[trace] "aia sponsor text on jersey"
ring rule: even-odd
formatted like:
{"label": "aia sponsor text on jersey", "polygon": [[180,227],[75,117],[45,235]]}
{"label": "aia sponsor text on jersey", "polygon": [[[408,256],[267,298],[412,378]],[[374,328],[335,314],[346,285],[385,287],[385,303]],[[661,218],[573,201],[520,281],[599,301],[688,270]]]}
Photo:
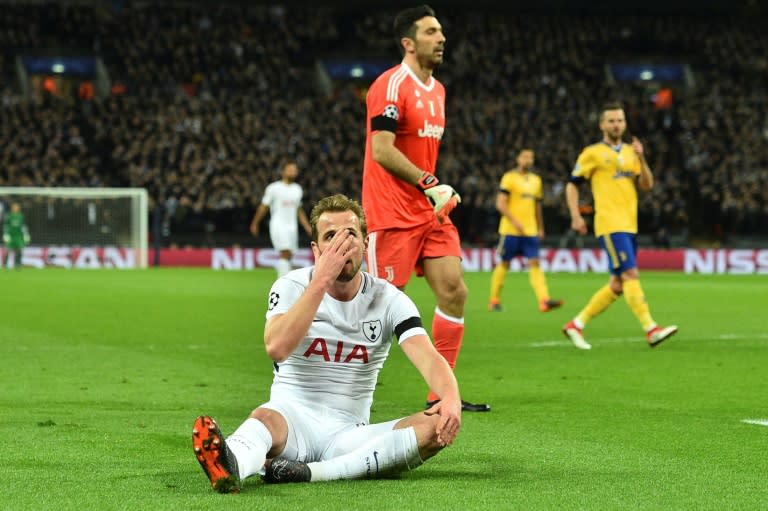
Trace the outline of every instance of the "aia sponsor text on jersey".
{"label": "aia sponsor text on jersey", "polygon": [[325,362],[344,363],[349,363],[355,360],[359,360],[362,364],[367,364],[369,360],[368,351],[365,346],[356,344],[346,343],[339,341],[334,342],[321,338],[315,338],[307,349],[302,355],[306,358],[321,357]]}

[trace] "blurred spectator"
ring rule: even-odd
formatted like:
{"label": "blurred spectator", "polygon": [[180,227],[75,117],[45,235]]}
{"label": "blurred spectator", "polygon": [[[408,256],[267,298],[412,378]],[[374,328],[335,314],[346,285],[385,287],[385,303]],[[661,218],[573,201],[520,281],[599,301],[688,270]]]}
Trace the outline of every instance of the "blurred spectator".
{"label": "blurred spectator", "polygon": [[94,88],[93,84],[91,80],[86,79],[81,82],[78,88],[78,96],[80,100],[85,101],[92,101],[94,98]]}
{"label": "blurred spectator", "polygon": [[[0,42],[6,50],[0,60],[0,72],[11,77],[14,48],[86,48],[101,53],[112,82],[111,96],[98,99],[83,81],[77,95],[90,106],[84,110],[64,94],[56,96],[56,80],[46,77],[47,98],[21,98],[8,86],[1,91],[0,185],[57,186],[140,186],[164,200],[168,239],[183,233],[248,232],[248,223],[280,157],[291,155],[306,172],[301,177],[307,204],[338,191],[359,199],[364,131],[364,83],[338,83],[330,96],[320,94],[315,86],[317,58],[340,54],[398,59],[390,31],[391,12],[351,13],[324,7],[216,6],[149,6],[137,3],[110,11],[89,5],[5,4],[0,12]],[[624,103],[630,131],[642,139],[658,182],[651,193],[641,195],[640,233],[685,237],[691,232],[720,239],[768,231],[768,39],[760,17],[543,16],[477,12],[447,8],[439,13],[447,35],[446,67],[436,73],[449,91],[447,124],[437,174],[456,187],[465,199],[454,217],[465,241],[493,245],[497,218],[492,204],[498,181],[520,147],[533,147],[545,188],[544,205],[548,233],[565,233],[569,227],[562,190],[576,155],[574,150],[598,139],[595,98],[613,98]],[[672,54],[691,64],[698,87],[666,86],[649,93],[648,84],[610,84],[603,69],[610,59]]]}

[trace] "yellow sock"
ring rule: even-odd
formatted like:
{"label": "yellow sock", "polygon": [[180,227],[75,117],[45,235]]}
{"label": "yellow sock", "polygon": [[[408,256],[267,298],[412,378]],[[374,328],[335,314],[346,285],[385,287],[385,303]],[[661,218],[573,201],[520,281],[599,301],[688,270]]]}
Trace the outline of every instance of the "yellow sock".
{"label": "yellow sock", "polygon": [[491,283],[490,302],[493,303],[499,303],[501,293],[506,275],[509,267],[503,263],[505,262],[500,262],[494,269],[492,273]]}
{"label": "yellow sock", "polygon": [[587,305],[578,315],[576,319],[581,322],[582,325],[586,325],[587,322],[601,313],[611,305],[620,296],[613,292],[609,285],[605,285],[596,292],[591,298]]}
{"label": "yellow sock", "polygon": [[531,266],[529,269],[529,282],[534,291],[538,302],[545,300],[550,298],[545,275],[539,266]]}
{"label": "yellow sock", "polygon": [[624,281],[623,285],[623,289],[626,301],[635,316],[646,331],[650,329],[654,324],[651,314],[642,289],[639,280],[634,279]]}

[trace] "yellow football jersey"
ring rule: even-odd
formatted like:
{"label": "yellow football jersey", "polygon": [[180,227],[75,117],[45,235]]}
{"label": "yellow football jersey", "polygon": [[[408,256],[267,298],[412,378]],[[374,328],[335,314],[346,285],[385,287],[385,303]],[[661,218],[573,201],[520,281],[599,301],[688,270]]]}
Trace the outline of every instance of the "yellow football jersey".
{"label": "yellow football jersey", "polygon": [[524,236],[537,236],[538,232],[537,211],[537,205],[543,195],[541,178],[537,175],[530,172],[524,174],[516,170],[510,170],[503,175],[500,184],[500,191],[508,193],[508,208],[514,218],[518,220],[523,226],[523,233],[519,232],[506,217],[502,215],[499,226],[499,233],[503,235]]}
{"label": "yellow football jersey", "polygon": [[601,142],[586,147],[580,154],[571,175],[576,178],[580,177],[590,181],[595,204],[595,235],[600,236],[608,233],[617,232],[637,233],[637,199],[636,178],[641,174],[641,162],[631,146],[626,143],[616,147]]}

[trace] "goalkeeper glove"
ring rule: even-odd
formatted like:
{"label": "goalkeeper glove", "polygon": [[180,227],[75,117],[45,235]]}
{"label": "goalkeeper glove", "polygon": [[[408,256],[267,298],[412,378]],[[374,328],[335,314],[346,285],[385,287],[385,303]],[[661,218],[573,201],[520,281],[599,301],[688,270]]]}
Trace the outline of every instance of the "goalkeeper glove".
{"label": "goalkeeper glove", "polygon": [[27,234],[25,234],[24,237],[24,241],[25,245],[30,243],[30,236]]}
{"label": "goalkeeper glove", "polygon": [[434,211],[439,221],[442,223],[444,219],[461,201],[461,197],[451,186],[444,184],[439,184],[439,180],[432,174],[424,172],[419,180],[417,185],[426,196]]}
{"label": "goalkeeper glove", "polygon": [[10,235],[8,234],[3,234],[3,240],[5,244],[11,243],[10,242]]}

